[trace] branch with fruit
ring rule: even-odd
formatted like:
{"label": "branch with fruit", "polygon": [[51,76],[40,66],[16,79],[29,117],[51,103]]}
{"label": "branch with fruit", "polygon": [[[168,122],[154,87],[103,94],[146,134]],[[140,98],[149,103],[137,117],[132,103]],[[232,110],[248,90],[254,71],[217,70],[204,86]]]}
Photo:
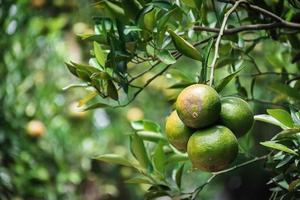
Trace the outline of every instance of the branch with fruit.
{"label": "branch with fruit", "polygon": [[[81,87],[87,89],[91,93],[79,101],[85,110],[110,107],[116,108],[126,106],[135,101],[139,94],[147,88],[159,77],[164,75],[169,76],[167,89],[175,92],[169,100],[173,105],[174,110],[167,119],[164,134],[158,124],[147,120],[131,123],[135,133],[131,135],[131,157],[127,158],[112,154],[100,155],[96,159],[131,167],[139,173],[127,182],[131,183],[140,183],[150,185],[145,199],[150,199],[166,195],[183,199],[195,199],[201,190],[216,176],[260,160],[265,160],[271,170],[277,175],[269,183],[272,187],[272,199],[294,197],[299,194],[300,186],[298,165],[299,159],[299,114],[300,100],[298,80],[300,76],[298,64],[300,52],[299,48],[300,40],[299,35],[300,23],[296,15],[298,7],[296,1],[281,1],[272,4],[268,1],[248,1],[244,0],[234,1],[151,1],[133,0],[119,1],[103,0],[92,5],[100,12],[94,17],[95,25],[94,33],[79,35],[84,40],[92,42],[93,47],[88,64],[66,63],[69,71],[85,83],[73,84],[65,88]],[[284,130],[272,139],[260,144],[273,150],[267,155],[253,156],[242,148],[240,141],[250,135],[254,119],[279,126]],[[181,183],[182,176],[194,168],[213,174],[203,184],[187,191]],[[188,61],[196,70],[193,78],[187,76],[180,70],[174,70],[181,60]],[[248,102],[277,107],[266,111],[270,115],[257,115],[253,118],[253,112]],[[244,162],[236,163],[235,159],[239,153],[248,159]],[[274,54],[266,51],[270,45]],[[268,67],[261,64],[268,63]]]}

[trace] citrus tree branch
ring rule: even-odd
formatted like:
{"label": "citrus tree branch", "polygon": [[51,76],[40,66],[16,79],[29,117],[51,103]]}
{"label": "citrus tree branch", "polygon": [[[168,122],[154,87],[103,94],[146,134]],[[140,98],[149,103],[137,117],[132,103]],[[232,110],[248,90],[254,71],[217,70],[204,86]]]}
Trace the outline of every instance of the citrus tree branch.
{"label": "citrus tree branch", "polygon": [[192,200],[196,199],[196,198],[201,190],[207,185],[216,177],[219,175],[229,172],[242,167],[248,165],[257,161],[264,160],[266,159],[268,155],[263,155],[265,156],[256,157],[252,159],[245,162],[239,164],[232,167],[218,172],[212,173],[212,176],[204,183],[198,187],[191,193],[192,195]]}
{"label": "citrus tree branch", "polygon": [[[291,24],[289,23],[287,24],[283,22],[272,22],[274,23],[260,24],[256,24],[246,25],[235,28],[225,29],[223,32],[223,34],[227,35],[239,33],[239,32],[255,30],[255,31],[260,30],[269,30],[279,28],[288,28],[300,30],[300,24],[295,23]],[[196,31],[204,31],[218,33],[221,31],[219,28],[213,28],[201,26],[195,26],[194,29]]]}
{"label": "citrus tree branch", "polygon": [[219,48],[222,36],[223,36],[227,21],[231,13],[237,8],[240,3],[245,2],[247,2],[244,0],[238,0],[240,1],[236,1],[234,5],[233,5],[231,9],[230,9],[225,13],[224,18],[222,22],[221,28],[220,28],[219,32],[215,45],[215,49],[214,56],[212,61],[211,66],[210,78],[209,85],[212,86],[214,77],[214,70],[217,60],[219,56]]}

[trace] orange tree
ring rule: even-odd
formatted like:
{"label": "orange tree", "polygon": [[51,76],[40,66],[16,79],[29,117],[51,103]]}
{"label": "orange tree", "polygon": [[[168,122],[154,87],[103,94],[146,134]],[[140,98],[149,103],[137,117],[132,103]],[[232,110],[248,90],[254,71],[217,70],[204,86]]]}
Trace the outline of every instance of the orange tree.
{"label": "orange tree", "polygon": [[[188,143],[188,154],[179,151],[169,143],[158,123],[147,120],[131,122],[135,133],[130,135],[131,156],[127,157],[115,154],[98,155],[95,159],[131,167],[137,171],[137,175],[127,182],[149,184],[149,188],[145,195],[146,199],[152,199],[161,196],[183,199],[197,199],[202,189],[216,177],[254,162],[264,162],[272,177],[268,183],[271,193],[270,199],[296,199],[300,196],[299,156],[300,137],[299,94],[300,27],[299,14],[300,2],[296,0],[259,0],[221,0],[217,1],[187,0],[170,1],[144,0],[103,0],[93,4],[98,11],[98,15],[94,16],[95,27],[94,32],[80,35],[83,40],[91,42],[93,46],[88,64],[75,63],[71,61],[66,64],[70,72],[83,81],[68,86],[65,88],[79,87],[87,89],[91,93],[81,100],[83,110],[111,107],[116,108],[125,107],[134,101],[144,89],[161,76],[166,76],[171,105],[176,101],[178,95],[182,89],[194,84],[205,84],[213,88],[219,95],[214,109],[202,109],[199,102],[205,101],[206,97],[203,91],[195,91],[182,105],[195,107],[183,108],[192,112],[189,117],[196,118],[206,112],[203,118],[207,115],[216,115],[213,122],[207,123],[223,124],[216,120],[220,113],[237,126],[236,120],[247,121],[246,127],[253,125],[251,111],[247,111],[247,120],[239,119],[243,112],[229,106],[229,112],[236,112],[236,116],[220,111],[221,101],[225,96],[238,96],[238,104],[243,105],[245,109],[249,109],[247,104],[241,98],[253,105],[261,105],[267,109],[267,114],[256,114],[254,120],[271,124],[283,129],[279,133],[275,132],[272,137],[259,143],[270,151],[262,155],[253,155],[253,146],[249,141],[251,131],[239,139],[239,156],[243,158],[226,167],[215,166],[216,155],[208,156],[205,164],[210,163],[213,168],[209,178],[201,184],[194,182],[193,187],[184,185],[182,180],[193,168],[189,160],[196,156],[207,155],[201,149],[194,154],[193,145],[202,144],[204,138],[209,142],[204,144],[222,156],[222,148],[226,150],[221,141],[225,138],[231,138],[229,142],[231,152],[230,159],[235,153],[236,139],[231,130],[222,126],[211,127],[204,131],[197,131],[197,136],[192,134],[193,141]],[[179,126],[179,129],[194,128],[185,123]],[[185,122],[184,113],[179,113],[179,118]],[[192,77],[185,75],[189,71],[194,72]],[[177,102],[175,107],[178,113],[178,106],[182,102]],[[264,131],[270,132],[274,130],[270,127]],[[221,145],[216,148],[214,143]],[[177,65],[177,70],[172,69]]]}

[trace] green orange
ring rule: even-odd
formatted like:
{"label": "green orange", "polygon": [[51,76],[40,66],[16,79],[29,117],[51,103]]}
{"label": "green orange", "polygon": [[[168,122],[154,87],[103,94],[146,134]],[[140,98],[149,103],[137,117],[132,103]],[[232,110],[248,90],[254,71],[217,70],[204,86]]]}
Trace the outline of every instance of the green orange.
{"label": "green orange", "polygon": [[226,98],[222,98],[221,103],[222,103],[221,107],[220,122],[231,130],[238,137],[242,136],[250,130],[253,124],[254,120],[253,113],[248,103],[242,99],[237,97],[224,97]]}
{"label": "green orange", "polygon": [[201,170],[210,172],[214,172],[219,171],[224,169],[236,158],[238,151],[238,143],[236,138],[234,134],[226,127],[218,125],[204,129],[200,130],[194,133],[189,139],[187,147],[187,151],[189,158],[193,164],[193,166]]}
{"label": "green orange", "polygon": [[195,84],[190,86],[189,86],[182,91],[179,95],[176,102],[176,108],[179,118],[183,121],[186,126],[193,128],[202,128],[214,124],[218,120],[221,109],[221,102],[218,93],[211,87],[207,85],[201,84]]}
{"label": "green orange", "polygon": [[165,130],[168,141],[177,149],[181,151],[186,151],[188,141],[192,133],[192,130],[186,126],[184,124],[180,119],[178,116],[176,111],[173,111],[167,118],[166,123]]}

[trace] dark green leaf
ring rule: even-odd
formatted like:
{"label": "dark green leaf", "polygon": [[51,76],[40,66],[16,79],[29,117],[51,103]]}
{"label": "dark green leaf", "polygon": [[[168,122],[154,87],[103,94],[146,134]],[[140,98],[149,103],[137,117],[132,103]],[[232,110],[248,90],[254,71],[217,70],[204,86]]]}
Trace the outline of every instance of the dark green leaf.
{"label": "dark green leaf", "polygon": [[175,181],[179,189],[181,188],[182,176],[184,169],[184,164],[182,164],[176,172],[175,177]]}
{"label": "dark green leaf", "polygon": [[238,70],[231,74],[221,80],[220,81],[217,85],[216,88],[215,88],[217,92],[221,92],[230,81],[245,67],[242,67],[238,69]]}
{"label": "dark green leaf", "polygon": [[108,80],[107,85],[107,92],[108,96],[117,101],[118,99],[118,92],[114,84],[111,80]]}
{"label": "dark green leaf", "polygon": [[300,94],[299,90],[296,89],[291,87],[288,85],[287,85],[280,83],[274,83],[269,86],[270,88],[271,89],[276,92],[280,94],[293,99],[294,100],[299,101],[300,99]]}
{"label": "dark green leaf", "polygon": [[103,108],[110,107],[110,105],[103,103],[97,103],[90,105],[86,106],[83,110],[85,111],[98,108]]}
{"label": "dark green leaf", "polygon": [[204,53],[204,60],[202,62],[202,67],[201,71],[200,78],[199,82],[202,83],[206,83],[207,79],[207,73],[208,63],[210,52],[212,48],[214,40],[215,39],[210,39],[210,40],[205,48]]}

